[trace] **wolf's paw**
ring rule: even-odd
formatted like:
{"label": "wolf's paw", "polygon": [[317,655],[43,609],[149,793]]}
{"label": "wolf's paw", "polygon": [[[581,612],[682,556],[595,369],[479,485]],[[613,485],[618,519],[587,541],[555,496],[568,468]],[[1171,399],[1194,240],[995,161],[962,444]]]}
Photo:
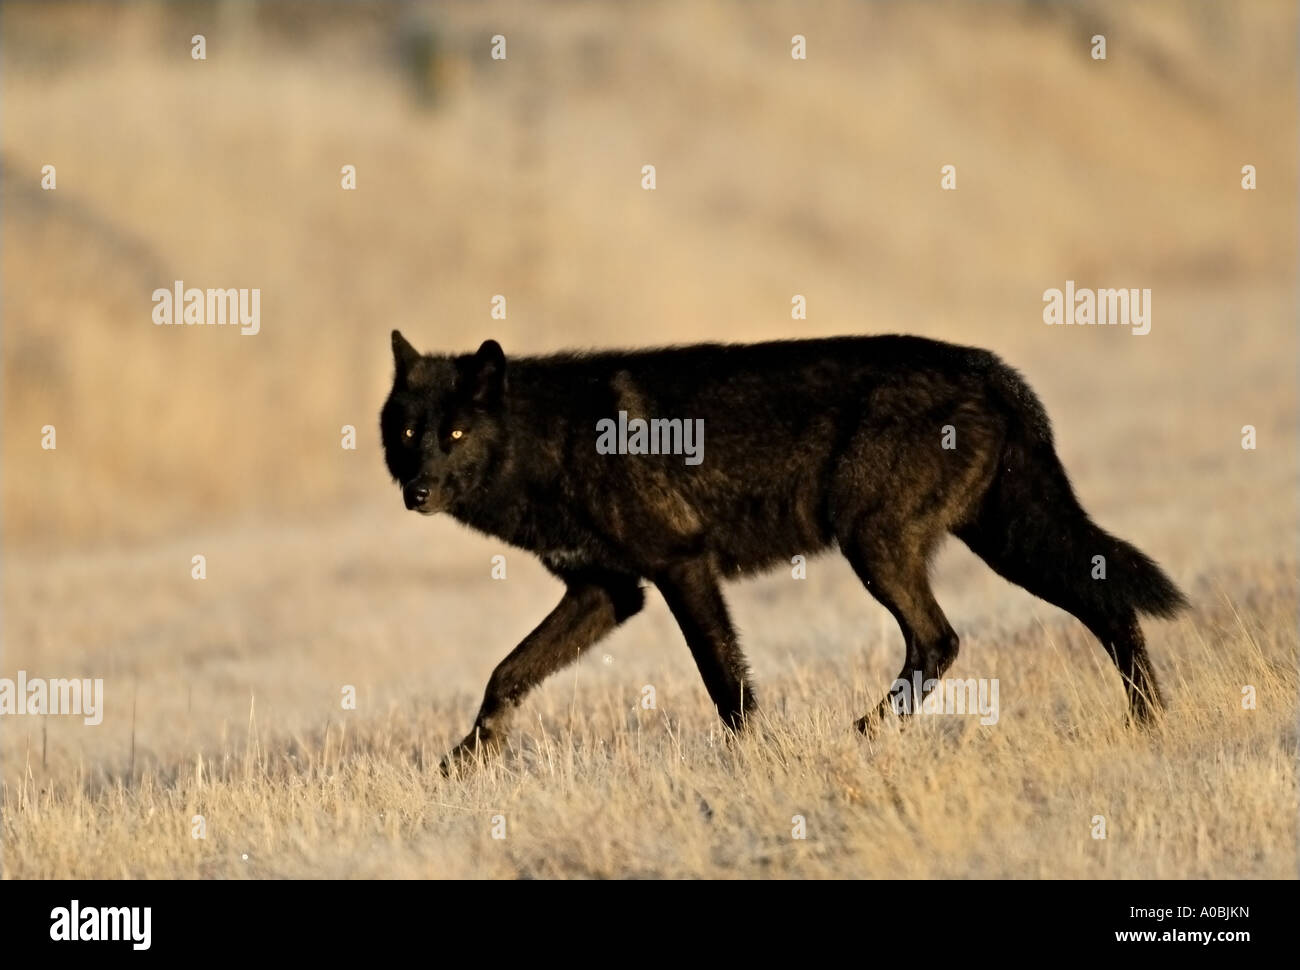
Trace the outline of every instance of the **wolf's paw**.
{"label": "wolf's paw", "polygon": [[[868,741],[875,740],[880,733],[885,723],[886,715],[881,711],[877,710],[858,719],[854,724],[855,730],[863,736]],[[891,721],[901,731],[907,722],[907,718],[896,718]]]}
{"label": "wolf's paw", "polygon": [[441,774],[445,777],[455,774],[465,774],[499,754],[502,744],[500,737],[492,732],[486,732],[481,729],[469,735],[441,760],[440,767]]}
{"label": "wolf's paw", "polygon": [[1132,706],[1126,716],[1125,725],[1128,730],[1139,733],[1154,733],[1162,727],[1166,719],[1166,713],[1161,703],[1150,703],[1140,698]]}

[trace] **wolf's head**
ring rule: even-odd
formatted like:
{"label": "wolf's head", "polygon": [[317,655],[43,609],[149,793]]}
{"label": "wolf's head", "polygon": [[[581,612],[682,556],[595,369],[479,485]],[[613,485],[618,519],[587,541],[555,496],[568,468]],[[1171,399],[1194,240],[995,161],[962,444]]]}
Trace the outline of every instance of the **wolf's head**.
{"label": "wolf's head", "polygon": [[505,386],[506,358],[495,340],[486,340],[473,355],[453,357],[420,354],[396,329],[391,335],[396,370],[393,387],[379,417],[387,468],[401,487],[406,508],[428,514],[453,509],[480,495],[504,457],[505,429],[502,412]]}

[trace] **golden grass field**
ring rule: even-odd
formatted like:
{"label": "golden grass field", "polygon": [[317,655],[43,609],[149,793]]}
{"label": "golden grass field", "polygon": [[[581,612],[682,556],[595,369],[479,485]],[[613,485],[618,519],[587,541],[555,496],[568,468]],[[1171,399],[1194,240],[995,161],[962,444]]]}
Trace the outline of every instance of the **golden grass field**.
{"label": "golden grass field", "polygon": [[[519,877],[1295,877],[1297,870],[1297,675],[1296,6],[1286,3],[765,4],[664,2],[633,6],[565,3],[392,6],[6,4],[0,10],[0,344],[3,354],[3,546],[0,676],[103,677],[107,712],[97,728],[73,718],[0,717],[0,871],[6,878]],[[1000,720],[930,717],[866,742],[850,729],[898,670],[902,635],[838,557],[813,559],[803,582],[782,571],[726,589],[765,704],[759,729],[729,745],[662,598],[524,702],[507,757],[467,778],[444,779],[430,766],[469,726],[491,669],[556,602],[561,589],[532,558],[455,525],[406,513],[381,461],[376,416],[389,387],[394,326],[424,350],[468,351],[490,335],[512,352],[898,331],[990,347],[1027,375],[1053,417],[1059,451],[1090,514],[1161,562],[1194,604],[1178,621],[1145,625],[1171,710],[1153,735],[1126,730],[1121,682],[1100,647],[1074,619],[1001,580],[954,540],[935,562],[935,591],[963,644],[951,676],[999,679]],[[150,293],[173,282],[262,289],[262,333],[153,326]],[[1152,332],[1043,326],[1041,293],[1065,282],[1153,289]],[[428,64],[402,53],[431,23],[440,53]],[[508,36],[507,61],[486,57],[494,33]],[[1108,60],[1088,57],[1090,36],[1107,34]],[[808,36],[808,61],[790,59],[792,34]],[[357,165],[358,190],[340,190],[341,165]],[[957,192],[939,190],[943,164],[957,166]],[[208,60],[190,59],[192,34],[206,34]],[[641,165],[657,165],[658,189],[640,189]],[[808,320],[789,318],[794,293],[808,297]],[[489,317],[496,293],[509,297],[507,320]],[[1241,189],[1242,165],[1257,166],[1258,189]],[[44,164],[57,166],[57,190],[40,189]],[[339,447],[344,424],[358,428],[356,451]],[[39,447],[45,424],[57,426],[57,450]],[[643,686],[655,686],[657,710],[639,709]],[[207,579],[191,579],[193,555],[207,557]],[[356,686],[357,709],[341,708],[343,685]]]}

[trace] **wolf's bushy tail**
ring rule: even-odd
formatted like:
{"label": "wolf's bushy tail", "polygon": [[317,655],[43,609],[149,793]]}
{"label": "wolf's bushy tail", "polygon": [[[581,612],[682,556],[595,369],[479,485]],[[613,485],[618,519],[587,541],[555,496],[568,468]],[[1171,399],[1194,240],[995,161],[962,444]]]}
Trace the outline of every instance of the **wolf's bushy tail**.
{"label": "wolf's bushy tail", "polygon": [[1093,595],[1086,597],[1104,615],[1116,618],[1128,607],[1143,615],[1162,618],[1172,618],[1188,607],[1188,600],[1163,570],[1148,556],[1132,545],[1100,528],[1080,510],[1083,521],[1078,525],[1082,534],[1074,543],[1083,545],[1085,553],[1095,549],[1088,558],[1099,555],[1104,558],[1106,582],[1093,582],[1089,588]]}
{"label": "wolf's bushy tail", "polygon": [[1139,549],[1102,529],[1083,510],[1054,448],[1050,426],[1041,404],[1019,375],[1007,367],[993,383],[1010,420],[998,470],[971,523],[956,531],[959,536],[1000,574],[1078,616],[1093,629],[1111,629],[1131,622],[1135,613],[1170,618],[1188,606],[1186,598],[1159,566]]}

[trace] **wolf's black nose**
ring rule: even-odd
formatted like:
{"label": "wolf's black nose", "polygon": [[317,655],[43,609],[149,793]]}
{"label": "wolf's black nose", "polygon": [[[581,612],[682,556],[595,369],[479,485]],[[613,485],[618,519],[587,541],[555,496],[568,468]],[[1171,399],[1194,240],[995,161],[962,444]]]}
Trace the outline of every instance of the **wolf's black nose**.
{"label": "wolf's black nose", "polygon": [[404,498],[407,509],[413,510],[423,506],[428,499],[430,492],[427,486],[419,485],[421,486],[408,487],[404,492]]}

